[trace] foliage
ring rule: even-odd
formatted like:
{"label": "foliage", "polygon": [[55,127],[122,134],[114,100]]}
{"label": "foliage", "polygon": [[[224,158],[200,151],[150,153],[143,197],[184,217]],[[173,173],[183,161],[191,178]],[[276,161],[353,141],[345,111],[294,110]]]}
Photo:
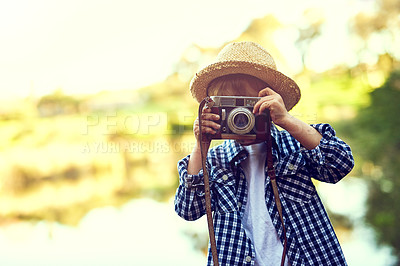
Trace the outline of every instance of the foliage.
{"label": "foliage", "polygon": [[51,94],[43,96],[39,101],[37,105],[38,110],[40,115],[44,117],[57,115],[64,114],[73,114],[79,112],[79,101],[73,97],[64,94],[60,88]]}
{"label": "foliage", "polygon": [[360,110],[356,118],[348,123],[345,128],[348,135],[351,136],[354,142],[354,151],[360,155],[363,161],[363,174],[366,175],[369,185],[369,193],[367,203],[366,221],[376,230],[378,242],[392,246],[397,257],[400,261],[400,232],[397,228],[398,221],[400,220],[400,205],[396,203],[400,198],[400,180],[398,177],[400,170],[400,102],[400,69],[392,73],[384,85],[371,93],[371,105]]}
{"label": "foliage", "polygon": [[323,16],[318,9],[314,8],[315,9],[308,9],[303,14],[307,24],[299,29],[299,36],[297,39],[295,44],[298,48],[301,54],[303,67],[305,69],[306,65],[305,59],[311,42],[318,37],[321,33],[321,28],[324,24],[325,20]]}
{"label": "foliage", "polygon": [[376,59],[381,55],[386,54],[392,57],[399,58],[398,47],[399,47],[400,21],[399,19],[400,7],[398,0],[378,0],[375,3],[377,9],[372,12],[360,12],[349,21],[349,28],[352,33],[354,33],[353,38],[356,40],[355,45],[355,51],[357,54],[359,63],[371,61],[371,57]]}

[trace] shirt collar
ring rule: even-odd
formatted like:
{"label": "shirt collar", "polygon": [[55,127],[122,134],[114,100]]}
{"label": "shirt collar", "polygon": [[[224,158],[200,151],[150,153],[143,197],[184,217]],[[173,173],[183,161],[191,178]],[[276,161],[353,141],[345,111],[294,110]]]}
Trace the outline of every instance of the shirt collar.
{"label": "shirt collar", "polygon": [[275,155],[275,148],[277,152],[278,150],[278,154],[281,154],[281,149],[280,145],[277,144],[280,143],[280,139],[281,135],[280,136],[279,131],[277,127],[272,123],[271,126],[271,132],[272,140],[273,152]]}
{"label": "shirt collar", "polygon": [[[236,141],[234,140],[227,140],[223,143],[223,147],[226,152],[228,162],[231,163],[239,163],[247,158],[247,152],[243,146]],[[273,154],[276,158],[280,153],[280,149],[279,145],[276,144],[279,143],[279,131],[276,126],[272,123],[271,129],[271,133],[273,149]],[[278,154],[277,154],[275,150],[277,150]]]}

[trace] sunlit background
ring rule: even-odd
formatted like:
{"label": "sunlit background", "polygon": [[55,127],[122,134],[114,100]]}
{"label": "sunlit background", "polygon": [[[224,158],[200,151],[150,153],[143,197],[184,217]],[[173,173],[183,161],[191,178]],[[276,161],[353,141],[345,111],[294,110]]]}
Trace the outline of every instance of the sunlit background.
{"label": "sunlit background", "polygon": [[396,175],[400,170],[400,95],[400,2],[396,0],[329,0],[325,1],[209,0],[132,1],[126,0],[62,0],[56,1],[22,0],[10,1],[0,0],[0,231],[0,265],[206,265],[207,221],[185,222],[174,213],[173,198],[178,182],[176,162],[190,152],[194,144],[191,128],[198,107],[188,91],[190,79],[199,68],[211,62],[220,49],[228,42],[245,40],[258,42],[274,56],[279,70],[295,79],[302,90],[302,99],[291,113],[307,123],[329,122],[335,127],[338,135],[352,146],[357,165],[349,176],[337,184],[315,183],[329,213],[349,265],[397,265],[400,257],[400,232],[396,229],[400,216],[400,183]]}

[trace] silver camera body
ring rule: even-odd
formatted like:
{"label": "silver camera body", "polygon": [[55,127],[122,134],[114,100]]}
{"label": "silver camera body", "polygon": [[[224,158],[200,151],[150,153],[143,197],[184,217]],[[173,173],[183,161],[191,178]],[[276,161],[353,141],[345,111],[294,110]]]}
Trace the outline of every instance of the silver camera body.
{"label": "silver camera body", "polygon": [[266,140],[266,134],[270,129],[270,121],[269,110],[267,110],[263,113],[259,114],[253,114],[253,107],[262,98],[260,97],[232,96],[209,96],[214,102],[210,112],[220,115],[220,119],[217,121],[221,126],[217,133],[209,136],[212,139],[240,139],[244,140],[248,139],[255,140]]}

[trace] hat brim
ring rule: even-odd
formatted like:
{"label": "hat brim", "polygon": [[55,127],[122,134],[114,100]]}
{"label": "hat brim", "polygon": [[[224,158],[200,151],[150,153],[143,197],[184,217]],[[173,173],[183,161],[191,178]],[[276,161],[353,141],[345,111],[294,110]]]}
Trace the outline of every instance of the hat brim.
{"label": "hat brim", "polygon": [[209,65],[197,73],[191,81],[190,89],[193,97],[200,103],[207,95],[207,89],[211,81],[219,77],[231,74],[247,74],[258,78],[267,83],[269,87],[279,94],[280,94],[285,104],[286,109],[289,111],[297,104],[300,99],[301,95],[299,87],[293,80],[282,73],[276,70],[260,64],[242,61],[222,61]]}

